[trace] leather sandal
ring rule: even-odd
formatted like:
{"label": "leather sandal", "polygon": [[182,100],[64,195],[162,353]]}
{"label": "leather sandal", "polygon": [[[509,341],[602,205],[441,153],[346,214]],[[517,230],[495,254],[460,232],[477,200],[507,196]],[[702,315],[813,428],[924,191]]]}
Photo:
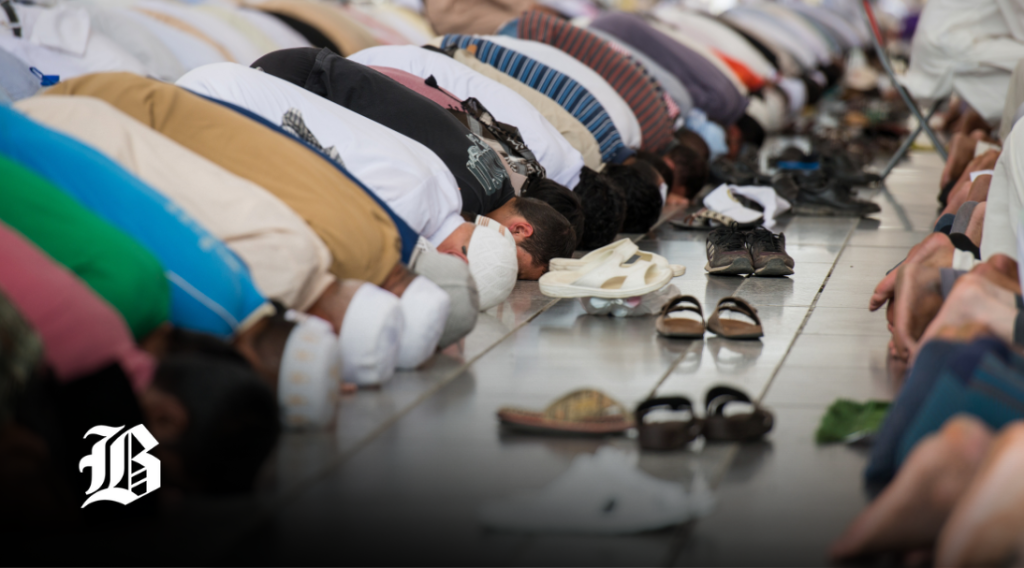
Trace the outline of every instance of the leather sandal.
{"label": "leather sandal", "polygon": [[602,435],[620,434],[634,426],[633,419],[621,403],[600,391],[589,389],[580,389],[569,393],[561,397],[540,412],[512,407],[503,407],[497,411],[498,418],[503,425],[514,429],[532,433],[547,434]]}
{"label": "leather sandal", "polygon": [[[730,339],[755,339],[763,337],[763,330],[757,314],[757,310],[744,300],[738,297],[726,297],[719,301],[716,309],[707,322],[707,329],[719,336]],[[720,317],[721,311],[730,311],[742,314],[753,320],[754,324],[734,319],[724,319]]]}
{"label": "leather sandal", "polygon": [[[705,324],[701,305],[695,297],[687,295],[679,295],[672,298],[663,306],[655,324],[656,331],[661,335],[669,338],[690,339],[703,338],[705,331]],[[685,311],[694,312],[700,316],[700,321],[682,317],[669,317],[670,314]]]}
{"label": "leather sandal", "polygon": [[[703,433],[708,442],[748,442],[760,439],[773,428],[774,422],[773,414],[756,403],[752,403],[746,395],[739,391],[728,387],[721,386],[710,389],[706,397],[707,412],[704,421]],[[754,408],[751,412],[726,416],[723,409],[731,402],[741,402],[752,404]]]}
{"label": "leather sandal", "polygon": [[[703,421],[696,417],[690,400],[682,396],[674,397],[649,398],[640,404],[635,411],[635,421],[638,432],[638,441],[641,449],[664,451],[683,448],[701,434],[703,429]],[[664,408],[676,411],[689,411],[691,417],[687,420],[677,420],[657,422],[645,422],[644,417],[654,410]]]}

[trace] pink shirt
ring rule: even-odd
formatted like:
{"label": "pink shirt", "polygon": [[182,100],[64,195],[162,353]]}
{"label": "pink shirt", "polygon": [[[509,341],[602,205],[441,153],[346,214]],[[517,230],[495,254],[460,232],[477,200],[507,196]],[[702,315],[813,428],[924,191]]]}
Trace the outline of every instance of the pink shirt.
{"label": "pink shirt", "polygon": [[446,109],[459,111],[463,111],[460,99],[453,94],[439,87],[435,88],[426,84],[425,79],[399,69],[380,66],[370,66],[375,70],[419,94],[433,101]]}
{"label": "pink shirt", "polygon": [[5,224],[0,223],[0,280],[0,288],[42,339],[46,361],[60,382],[68,382],[96,371],[114,362],[119,362],[137,395],[151,383],[156,364],[154,359],[136,346],[126,323],[115,310],[70,272],[32,244],[19,233]]}

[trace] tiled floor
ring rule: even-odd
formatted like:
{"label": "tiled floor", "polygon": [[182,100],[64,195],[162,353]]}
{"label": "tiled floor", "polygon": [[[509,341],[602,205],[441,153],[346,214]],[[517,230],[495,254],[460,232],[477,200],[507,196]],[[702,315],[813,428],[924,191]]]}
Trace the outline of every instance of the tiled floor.
{"label": "tiled floor", "polygon": [[[534,283],[520,282],[509,301],[483,315],[476,330],[461,344],[436,357],[424,370],[404,373],[378,391],[362,391],[343,400],[334,432],[287,434],[262,480],[257,497],[188,507],[167,523],[180,546],[168,551],[167,562],[221,562],[251,564],[644,565],[823,565],[828,545],[866,502],[859,479],[866,459],[862,451],[842,446],[817,447],[812,438],[824,409],[836,398],[885,399],[893,394],[886,368],[887,331],[883,314],[866,311],[873,285],[925,234],[936,212],[935,194],[941,166],[935,154],[916,154],[890,176],[888,190],[872,196],[884,209],[874,220],[789,217],[780,223],[797,266],[794,277],[777,279],[711,277],[705,273],[704,233],[679,231],[666,224],[638,241],[640,246],[686,266],[687,273],[673,281],[682,293],[696,295],[709,313],[722,296],[741,295],[758,308],[766,335],[761,342],[728,341],[709,334],[704,341],[670,341],[656,336],[652,317],[618,319],[586,315],[578,301],[546,299]],[[625,537],[508,534],[483,530],[477,519],[482,501],[542,486],[564,472],[574,457],[607,444],[635,452],[634,440],[531,437],[501,431],[494,412],[504,404],[540,408],[563,393],[581,387],[600,388],[632,408],[664,377],[659,394],[684,394],[701,406],[709,388],[723,383],[744,390],[776,412],[775,428],[763,443],[711,445],[665,454],[639,453],[637,466],[649,475],[687,485],[698,474],[712,483],[718,502],[712,515],[676,529]]]}

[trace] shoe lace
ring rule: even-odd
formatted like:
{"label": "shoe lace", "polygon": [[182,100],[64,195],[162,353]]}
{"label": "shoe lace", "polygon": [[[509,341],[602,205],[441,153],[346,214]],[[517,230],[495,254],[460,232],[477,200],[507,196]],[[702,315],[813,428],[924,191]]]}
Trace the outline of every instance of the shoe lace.
{"label": "shoe lace", "polygon": [[759,245],[762,250],[770,252],[782,252],[781,242],[779,236],[762,227],[758,227],[747,234],[747,241],[753,249],[754,245]]}
{"label": "shoe lace", "polygon": [[738,250],[743,248],[745,244],[744,234],[733,226],[718,228],[709,235],[709,240],[716,246],[726,251]]}

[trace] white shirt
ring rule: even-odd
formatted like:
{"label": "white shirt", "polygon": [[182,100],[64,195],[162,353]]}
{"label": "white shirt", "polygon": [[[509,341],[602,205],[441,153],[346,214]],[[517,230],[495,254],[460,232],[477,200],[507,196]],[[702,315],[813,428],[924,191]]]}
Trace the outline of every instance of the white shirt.
{"label": "white shirt", "polygon": [[540,112],[521,96],[509,88],[478,73],[466,66],[445,55],[414,46],[379,46],[366,49],[351,55],[349,59],[364,65],[395,68],[425,79],[433,75],[438,85],[462,100],[472,97],[480,101],[497,120],[517,127],[527,145],[545,169],[548,178],[571,189],[577,185],[584,162],[582,156]]}
{"label": "white shirt", "polygon": [[310,43],[300,34],[281,20],[270,14],[258,10],[246,8],[238,8],[237,12],[277,44],[279,49],[311,47]]}
{"label": "white shirt", "polygon": [[134,4],[143,9],[165,14],[188,24],[225,48],[234,60],[240,64],[249,65],[265,53],[254,45],[240,32],[227,23],[194,7],[183,4],[167,2],[160,0],[143,0]]}
{"label": "white shirt", "polygon": [[723,14],[724,18],[744,31],[748,31],[757,37],[765,36],[774,44],[783,49],[793,57],[805,71],[814,71],[818,65],[817,55],[811,47],[805,45],[774,18],[762,12],[743,8],[736,8]]}
{"label": "white shirt", "polygon": [[219,63],[192,70],[177,81],[177,85],[197,93],[238,105],[275,124],[280,124],[285,113],[294,108],[301,112],[305,123],[323,147],[334,147],[351,173],[383,200],[415,231],[437,245],[465,221],[461,218],[462,200],[456,181],[441,159],[425,146],[403,135],[291,83],[268,74],[233,63]]}
{"label": "white shirt", "polygon": [[82,2],[82,6],[88,11],[92,30],[106,35],[126,51],[145,65],[148,75],[164,81],[174,81],[186,71],[169,46],[145,27],[137,25],[135,20],[116,10],[107,8],[92,2]]}
{"label": "white shirt", "polygon": [[483,36],[490,41],[538,61],[575,80],[588,90],[607,111],[623,142],[627,147],[635,149],[641,147],[642,135],[638,120],[628,104],[602,76],[582,62],[556,47],[541,42],[500,35]]}
{"label": "white shirt", "polygon": [[118,9],[117,11],[156,37],[166,45],[178,60],[185,71],[207,64],[226,61],[225,57],[215,48],[210,44],[188,33],[135,10],[127,9]]}

